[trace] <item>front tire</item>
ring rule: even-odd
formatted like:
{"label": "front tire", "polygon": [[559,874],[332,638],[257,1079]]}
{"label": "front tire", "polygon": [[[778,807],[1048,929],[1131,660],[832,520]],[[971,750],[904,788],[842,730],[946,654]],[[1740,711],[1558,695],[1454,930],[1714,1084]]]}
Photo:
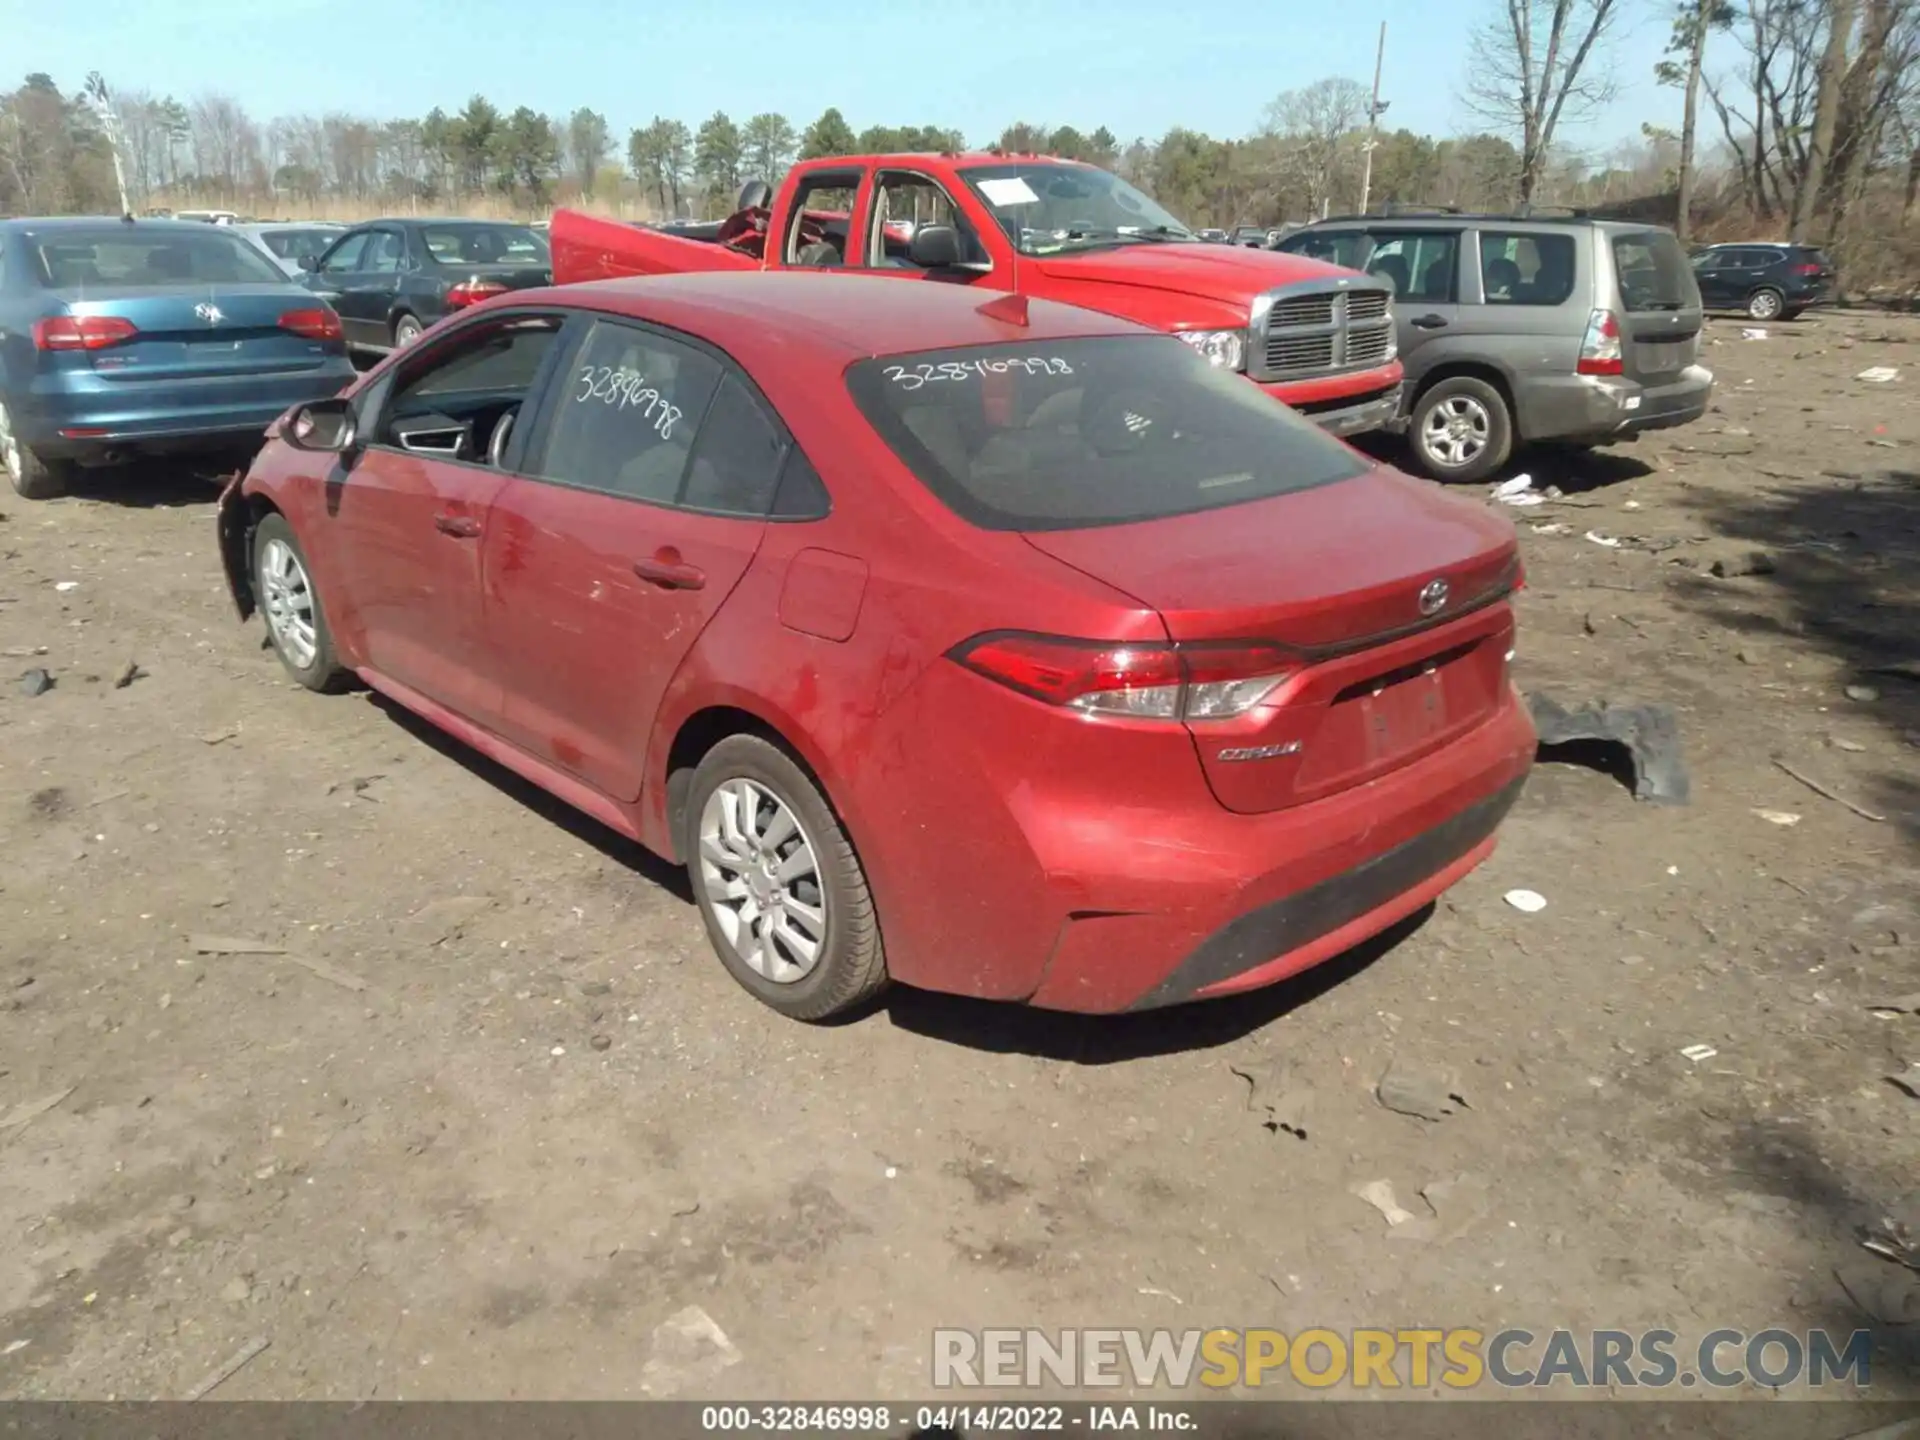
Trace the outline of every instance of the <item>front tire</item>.
{"label": "front tire", "polygon": [[1782,318],[1785,307],[1784,297],[1779,291],[1764,286],[1749,296],[1745,311],[1752,320],[1766,321]]}
{"label": "front tire", "polygon": [[1494,386],[1473,376],[1452,376],[1435,383],[1416,403],[1407,432],[1415,460],[1426,475],[1444,482],[1467,482],[1480,480],[1506,464],[1513,446],[1512,420],[1506,401]]}
{"label": "front tire", "polygon": [[762,737],[742,734],[719,741],[699,762],[689,786],[679,842],[710,941],[724,966],[741,986],[780,1014],[803,1021],[820,1021],[855,1008],[883,989],[888,979],[877,915],[862,866],[841,824],[816,783],[788,754]]}
{"label": "front tire", "polygon": [[44,461],[13,434],[10,412],[0,403],[0,468],[4,468],[14,492],[24,499],[39,500],[57,497],[67,491],[74,471],[72,461]]}
{"label": "front tire", "polygon": [[292,679],[315,692],[338,691],[348,678],[348,672],[339,664],[323,609],[306,557],[285,518],[275,512],[262,517],[254,532],[252,562],[254,594],[266,621],[273,648]]}

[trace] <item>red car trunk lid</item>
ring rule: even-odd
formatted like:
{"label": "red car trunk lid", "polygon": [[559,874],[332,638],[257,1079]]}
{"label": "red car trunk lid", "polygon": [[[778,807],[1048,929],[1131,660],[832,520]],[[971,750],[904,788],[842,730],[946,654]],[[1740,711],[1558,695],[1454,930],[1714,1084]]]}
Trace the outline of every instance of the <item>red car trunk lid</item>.
{"label": "red car trunk lid", "polygon": [[1187,725],[1215,795],[1227,809],[1249,813],[1285,808],[1364,781],[1429,753],[1490,716],[1503,700],[1513,621],[1505,598],[1519,578],[1518,555],[1511,524],[1485,508],[1383,468],[1343,482],[1242,505],[1133,525],[1026,533],[1033,546],[1157,609],[1175,642],[1269,641],[1298,656],[1286,679],[1263,703],[1235,718]]}

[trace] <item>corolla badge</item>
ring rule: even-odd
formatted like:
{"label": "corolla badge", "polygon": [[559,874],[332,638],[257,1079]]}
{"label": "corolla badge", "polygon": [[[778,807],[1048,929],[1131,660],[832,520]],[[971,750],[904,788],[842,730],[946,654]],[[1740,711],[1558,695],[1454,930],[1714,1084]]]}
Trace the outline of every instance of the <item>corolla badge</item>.
{"label": "corolla badge", "polygon": [[225,318],[223,313],[215,304],[203,302],[195,306],[194,312],[197,318],[211,326],[217,326]]}
{"label": "corolla badge", "polygon": [[1432,616],[1444,609],[1449,600],[1450,590],[1448,582],[1443,579],[1435,579],[1424,586],[1420,591],[1418,597],[1418,607],[1422,616]]}

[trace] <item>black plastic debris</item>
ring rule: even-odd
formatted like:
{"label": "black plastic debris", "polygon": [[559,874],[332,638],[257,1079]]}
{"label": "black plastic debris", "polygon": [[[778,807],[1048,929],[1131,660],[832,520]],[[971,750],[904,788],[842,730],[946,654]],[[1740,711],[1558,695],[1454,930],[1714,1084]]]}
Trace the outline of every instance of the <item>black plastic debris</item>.
{"label": "black plastic debris", "polygon": [[1671,706],[1655,704],[1620,705],[1599,701],[1570,710],[1549,696],[1537,693],[1526,696],[1542,749],[1585,742],[1609,743],[1623,748],[1633,768],[1635,798],[1680,806],[1690,802],[1690,781],[1684,759],[1677,718]]}

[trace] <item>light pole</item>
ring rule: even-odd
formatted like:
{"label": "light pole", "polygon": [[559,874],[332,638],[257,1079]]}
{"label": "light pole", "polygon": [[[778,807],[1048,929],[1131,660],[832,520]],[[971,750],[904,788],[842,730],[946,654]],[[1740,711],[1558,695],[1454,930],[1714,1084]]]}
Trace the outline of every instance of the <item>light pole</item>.
{"label": "light pole", "polygon": [[1376,56],[1376,67],[1369,109],[1367,138],[1363,146],[1364,157],[1362,185],[1360,200],[1360,213],[1366,214],[1369,208],[1374,149],[1377,145],[1378,120],[1388,107],[1388,102],[1381,102],[1380,91],[1386,29],[1386,21],[1381,21]]}
{"label": "light pole", "polygon": [[123,139],[119,118],[111,103],[107,86],[102,75],[98,71],[89,73],[85,83],[84,93],[88,104],[100,117],[111,151],[122,217],[128,220],[133,218],[122,157]]}

